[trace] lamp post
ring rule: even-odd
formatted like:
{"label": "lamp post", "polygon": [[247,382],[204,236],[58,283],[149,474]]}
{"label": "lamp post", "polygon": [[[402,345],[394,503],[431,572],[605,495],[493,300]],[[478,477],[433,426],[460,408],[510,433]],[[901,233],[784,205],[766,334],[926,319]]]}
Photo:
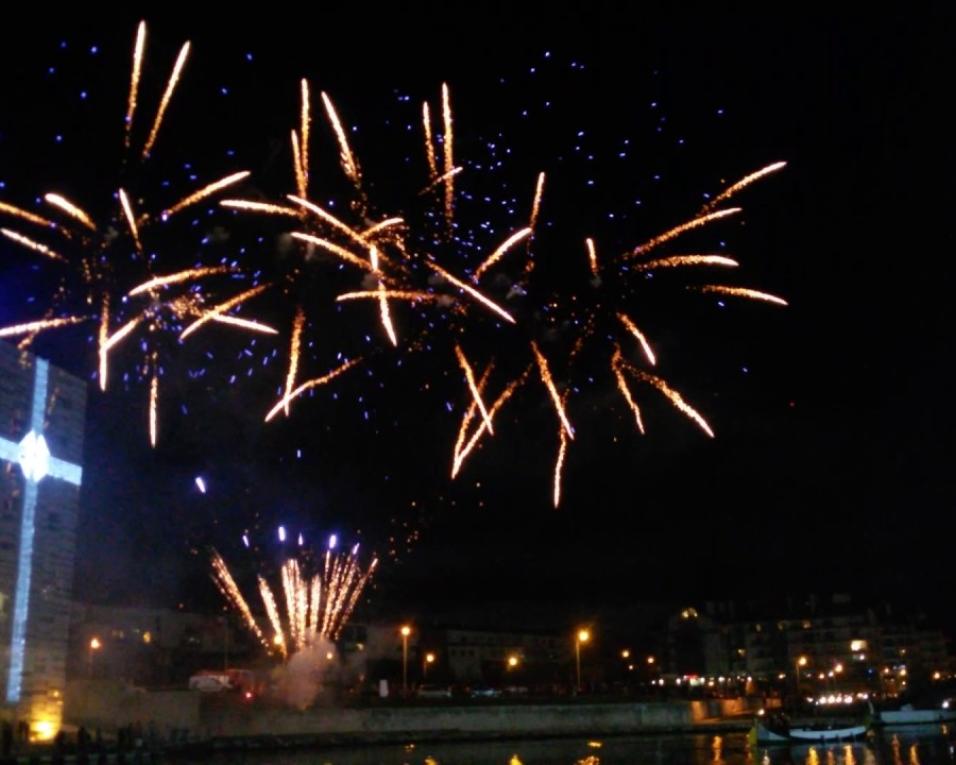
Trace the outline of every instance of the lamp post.
{"label": "lamp post", "polygon": [[408,648],[408,638],[411,632],[411,628],[407,625],[403,625],[400,630],[402,638],[403,662],[403,696],[407,696],[407,670]]}
{"label": "lamp post", "polygon": [[88,665],[89,675],[91,679],[93,675],[93,667],[94,653],[102,648],[102,644],[98,637],[94,636],[89,642]]}
{"label": "lamp post", "polygon": [[577,633],[575,643],[576,667],[576,690],[579,694],[581,690],[581,676],[580,653],[581,644],[589,642],[590,634],[587,629],[580,629]]}
{"label": "lamp post", "polygon": [[507,659],[507,666],[509,670],[515,670],[518,666],[520,662],[518,655],[514,654],[510,654]]}
{"label": "lamp post", "polygon": [[805,655],[800,655],[795,662],[795,691],[798,698],[800,694],[800,674],[801,668],[807,666],[808,660]]}
{"label": "lamp post", "polygon": [[427,671],[429,666],[435,662],[436,658],[435,654],[431,652],[427,652],[424,658],[423,669],[423,679],[427,679]]}

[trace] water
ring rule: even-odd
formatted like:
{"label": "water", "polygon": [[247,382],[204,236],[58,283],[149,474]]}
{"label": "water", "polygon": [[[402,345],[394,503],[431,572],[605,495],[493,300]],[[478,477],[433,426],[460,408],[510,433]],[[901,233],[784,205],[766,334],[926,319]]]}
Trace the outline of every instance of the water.
{"label": "water", "polygon": [[829,746],[762,747],[753,756],[747,749],[746,737],[742,732],[720,736],[699,734],[581,739],[577,738],[459,743],[415,744],[303,751],[271,754],[223,754],[201,762],[219,765],[239,763],[243,765],[955,765],[956,731],[942,725],[879,732],[860,742]]}

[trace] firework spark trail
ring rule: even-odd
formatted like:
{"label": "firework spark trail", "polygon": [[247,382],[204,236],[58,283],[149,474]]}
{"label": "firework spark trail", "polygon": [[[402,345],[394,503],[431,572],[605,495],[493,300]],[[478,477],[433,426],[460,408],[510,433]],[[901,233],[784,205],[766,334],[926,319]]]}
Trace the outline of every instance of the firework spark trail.
{"label": "firework spark trail", "polygon": [[692,290],[707,294],[719,294],[773,303],[784,306],[788,305],[786,300],[775,295],[747,288],[718,285],[702,285],[688,288]]}
{"label": "firework spark trail", "polygon": [[[289,361],[284,391],[287,392],[293,389],[298,368],[301,350],[301,337],[305,322],[305,313],[301,306],[297,306],[293,324],[290,344]],[[290,411],[290,401],[286,401],[284,408],[284,413],[288,418]]]}
{"label": "firework spark trail", "polygon": [[671,256],[635,264],[631,267],[637,271],[649,271],[664,268],[676,268],[690,266],[711,266],[738,267],[739,263],[731,258],[718,255],[687,254]]}
{"label": "firework spark trail", "polygon": [[314,644],[319,635],[320,611],[323,593],[321,577],[316,575],[312,577],[309,586],[309,609],[307,633],[307,639],[310,644]]}
{"label": "firework spark trail", "polygon": [[281,566],[281,577],[283,593],[285,597],[286,607],[286,613],[290,639],[289,643],[291,647],[299,644],[301,637],[298,607],[299,603],[298,592],[299,579],[297,562],[290,558]]}
{"label": "firework spark trail", "polygon": [[207,198],[221,190],[235,184],[248,177],[251,173],[248,171],[239,171],[209,184],[192,193],[162,212],[161,217],[166,219],[187,208]]}
{"label": "firework spark trail", "polygon": [[355,291],[341,294],[336,297],[336,302],[343,302],[355,300],[373,299],[379,300],[383,297],[392,300],[399,300],[415,302],[423,301],[427,302],[439,300],[439,296],[431,293],[414,291],[400,290],[390,290],[386,289],[383,293],[378,290],[369,290]]}
{"label": "firework spark trail", "polygon": [[148,416],[149,438],[151,447],[155,447],[157,442],[158,432],[158,421],[159,385],[157,361],[155,351],[151,359],[151,372]]}
{"label": "firework spark trail", "polygon": [[474,288],[454,276],[434,262],[426,260],[424,262],[427,266],[440,275],[446,280],[468,294],[476,300],[512,324],[516,323],[515,319],[506,311]]}
{"label": "firework spark trail", "polygon": [[60,194],[52,193],[46,193],[44,199],[47,203],[59,209],[92,231],[96,232],[96,225],[88,214],[83,210]]}
{"label": "firework spark trail", "polygon": [[343,171],[347,177],[358,189],[361,185],[361,172],[347,139],[347,136],[332,102],[328,95],[323,91],[321,95],[327,117],[339,144],[340,156],[340,161]]}
{"label": "firework spark trail", "polygon": [[205,311],[201,317],[184,329],[180,336],[180,340],[184,340],[205,324],[214,319],[217,315],[221,315],[267,290],[272,285],[268,284],[263,284],[252,288],[221,303]]}
{"label": "firework spark trail", "polygon": [[622,357],[620,347],[616,347],[611,360],[611,368],[615,376],[617,382],[618,388],[635,417],[636,425],[640,433],[644,436],[645,430],[641,413],[640,408],[634,400],[626,379],[621,369]]}
{"label": "firework spark trail", "polygon": [[730,186],[713,199],[702,206],[699,212],[704,213],[708,212],[721,203],[755,182],[786,167],[787,163],[784,161],[780,161],[769,165],[746,176]]}
{"label": "firework spark trail", "polygon": [[118,194],[122,209],[135,244],[136,250],[142,252],[142,245],[136,220],[131,204],[124,189],[120,187]]}
{"label": "firework spark trail", "polygon": [[4,214],[21,219],[39,226],[50,228],[59,228],[56,223],[48,219],[10,204],[0,201],[0,214]]}
{"label": "firework spark trail", "polygon": [[278,645],[282,656],[285,657],[288,649],[276,601],[274,594],[267,581],[261,574],[258,578],[259,590],[261,598],[265,607],[266,613],[274,634],[273,645]]}
{"label": "firework spark trail", "polygon": [[434,147],[432,132],[430,111],[428,102],[424,101],[422,105],[422,116],[426,158],[429,169],[429,178],[433,180],[438,179],[438,169]]}
{"label": "firework spark trail", "polygon": [[378,559],[374,557],[368,568],[355,585],[343,611],[342,619],[333,637],[337,639],[342,629],[352,614],[359,598],[376,570],[378,563]]}
{"label": "firework spark trail", "polygon": [[45,330],[58,328],[73,325],[87,321],[90,317],[80,316],[70,316],[32,321],[0,328],[0,338],[11,337],[40,332]]}
{"label": "firework spark trail", "polygon": [[232,209],[282,216],[295,217],[300,217],[300,211],[295,209],[278,205],[250,200],[234,199],[226,199],[219,202],[220,206]]}
{"label": "firework spark trail", "polygon": [[620,312],[616,315],[626,329],[637,339],[647,360],[652,366],[656,366],[656,357],[650,345],[645,336],[632,320],[625,314]]}
{"label": "firework spark trail", "polygon": [[496,263],[516,244],[532,235],[534,230],[532,225],[521,229],[512,234],[489,255],[476,269],[472,277],[475,282],[478,282],[482,274]]}
{"label": "firework spark trail", "polygon": [[538,174],[528,226],[532,231],[535,230],[540,211],[545,181],[545,174],[543,171]]}
{"label": "firework spark trail", "polygon": [[480,411],[485,425],[490,435],[494,436],[493,424],[489,413],[482,398],[481,392],[475,379],[474,372],[463,351],[460,346],[456,342],[455,347],[455,353],[464,375],[472,396]]}
{"label": "firework spark trail", "polygon": [[361,357],[356,359],[347,361],[324,375],[320,377],[309,380],[301,384],[293,390],[285,394],[281,400],[266,414],[265,421],[267,422],[274,418],[277,413],[285,407],[287,400],[292,401],[306,391],[326,384],[340,375],[349,369],[362,361]]}
{"label": "firework spark trail", "polygon": [[[477,401],[473,395],[463,415],[454,449],[453,458],[452,479],[455,475],[460,455],[464,446],[466,434],[477,410]],[[494,362],[489,362],[477,383],[478,393],[482,394],[492,371],[494,367]]]}
{"label": "firework spark trail", "polygon": [[108,335],[109,321],[109,298],[104,295],[101,311],[101,319],[99,331],[98,351],[99,361],[99,377],[100,387],[104,392],[107,388],[108,374],[108,359],[110,350],[128,336],[142,320],[142,316],[134,317],[112,335]]}
{"label": "firework spark trail", "polygon": [[231,268],[224,266],[192,268],[170,274],[155,277],[135,287],[126,294],[129,296],[134,296],[160,288],[201,278],[206,276],[231,272]]}
{"label": "firework spark trail", "polygon": [[228,315],[213,315],[212,322],[219,323],[265,334],[278,334],[278,330],[270,326],[259,322]]}
{"label": "firework spark trail", "polygon": [[597,255],[594,240],[588,236],[585,241],[587,249],[590,269],[593,276],[597,277],[599,276]]}
{"label": "firework spark trail", "polygon": [[665,380],[638,368],[624,360],[620,360],[620,365],[628,370],[635,378],[652,386],[662,393],[675,407],[698,425],[711,438],[715,437],[714,432],[702,415],[685,401],[679,392],[670,387]]}
{"label": "firework spark trail", "polygon": [[369,246],[367,240],[357,231],[326,211],[317,205],[294,195],[287,195],[287,198],[316,215],[321,219],[363,247]]}
{"label": "firework spark trail", "polygon": [[453,149],[453,124],[449,89],[447,83],[442,83],[443,138],[442,142],[444,163],[443,171],[447,177],[445,181],[445,196],[444,194],[446,224],[450,233],[452,225],[454,206],[454,175],[449,172],[454,168]]}
{"label": "firework spark trail", "polygon": [[400,217],[392,217],[381,221],[360,232],[360,236],[367,241],[384,230],[400,225],[404,223],[404,219]]}
{"label": "firework spark trail", "polygon": [[40,254],[57,261],[66,262],[66,258],[43,244],[23,235],[16,231],[5,228],[0,228],[0,234],[17,243]]}
{"label": "firework spark trail", "polygon": [[154,145],[164,118],[165,113],[168,107],[188,57],[191,44],[187,41],[181,49],[161,100],[152,126],[142,152],[141,158],[145,160],[149,155]]}
{"label": "firework spark trail", "polygon": [[254,618],[248,603],[242,594],[220,554],[214,550],[212,556],[213,580],[222,595],[241,615],[247,628],[255,635],[262,645],[268,648],[268,643]]}
{"label": "firework spark trail", "polygon": [[574,431],[568,418],[560,396],[554,383],[546,357],[541,352],[538,347],[536,342],[532,339],[531,346],[539,371],[541,379],[548,391],[550,395],[556,411],[562,425],[571,439],[574,440]]}
{"label": "firework spark trail", "polygon": [[292,129],[290,133],[293,161],[293,166],[296,188],[296,192],[300,197],[305,197],[307,193],[307,184],[303,167],[300,143],[296,130]]}
{"label": "firework spark trail", "polygon": [[[379,303],[381,322],[386,333],[393,346],[397,346],[397,339],[390,313],[386,287],[384,280],[378,279],[377,291],[379,299]],[[374,272],[379,270],[379,253],[378,248],[373,245],[369,248],[371,265]]]}
{"label": "firework spark trail", "polygon": [[[482,421],[463,448],[457,456],[452,471],[452,479],[456,477],[468,456],[475,447],[487,429],[485,423]],[[489,411],[489,415],[493,419],[498,410],[509,400],[517,388],[524,384],[531,370],[530,365],[520,376],[508,384],[492,405]]]}
{"label": "firework spark trail", "polygon": [[300,166],[303,179],[300,194],[303,198],[308,197],[308,186],[310,171],[310,160],[309,153],[311,118],[310,109],[310,94],[308,81],[304,78],[300,82],[301,107],[300,114],[300,134],[301,138],[300,157]]}
{"label": "firework spark trail", "polygon": [[137,105],[138,97],[146,39],[146,26],[145,21],[140,21],[137,30],[133,53],[132,70],[128,100],[127,110],[124,123],[124,146],[128,149],[130,145],[133,119]]}
{"label": "firework spark trail", "polygon": [[558,430],[559,442],[559,448],[554,468],[553,485],[553,504],[556,509],[559,507],[561,496],[561,484],[562,472],[566,456],[568,445],[568,438],[564,428],[559,426]]}
{"label": "firework spark trail", "polygon": [[464,166],[458,166],[436,178],[421,190],[418,192],[418,196],[423,196],[445,182],[450,178],[457,175],[464,170]]}
{"label": "firework spark trail", "polygon": [[301,232],[292,232],[291,236],[296,239],[318,246],[352,265],[356,266],[372,273],[380,273],[374,269],[369,261],[356,255],[350,251],[326,239]]}
{"label": "firework spark trail", "polygon": [[678,237],[686,232],[709,224],[713,222],[741,212],[742,208],[735,207],[719,210],[702,215],[674,227],[653,238],[647,242],[635,248],[629,253],[629,257],[634,257],[646,254],[654,249],[667,242]]}

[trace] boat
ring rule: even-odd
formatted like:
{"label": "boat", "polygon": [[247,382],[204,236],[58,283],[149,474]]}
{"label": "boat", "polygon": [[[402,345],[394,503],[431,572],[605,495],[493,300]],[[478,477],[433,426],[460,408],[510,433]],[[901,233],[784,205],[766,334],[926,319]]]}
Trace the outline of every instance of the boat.
{"label": "boat", "polygon": [[839,727],[835,727],[831,725],[807,726],[794,727],[787,724],[785,718],[777,718],[765,724],[762,720],[756,720],[751,730],[748,737],[752,745],[761,744],[808,743],[849,741],[863,737],[869,728],[868,724],[862,724]]}
{"label": "boat", "polygon": [[886,726],[932,724],[937,723],[956,722],[956,710],[945,701],[940,707],[927,709],[917,709],[911,704],[904,705],[897,710],[880,710],[876,715],[875,723]]}

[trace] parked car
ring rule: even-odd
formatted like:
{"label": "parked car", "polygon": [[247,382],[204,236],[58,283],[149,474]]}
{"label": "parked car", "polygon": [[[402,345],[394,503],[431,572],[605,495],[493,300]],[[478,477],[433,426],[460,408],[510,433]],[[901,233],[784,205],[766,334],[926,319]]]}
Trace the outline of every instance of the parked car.
{"label": "parked car", "polygon": [[435,699],[452,698],[452,690],[450,686],[430,684],[423,684],[418,687],[416,694],[418,698],[429,699]]}
{"label": "parked car", "polygon": [[231,690],[232,686],[228,674],[221,672],[202,671],[189,678],[188,686],[190,690],[195,690],[205,693],[218,693]]}
{"label": "parked car", "polygon": [[495,688],[484,686],[478,686],[470,688],[469,695],[472,698],[499,698],[502,694],[501,690]]}

